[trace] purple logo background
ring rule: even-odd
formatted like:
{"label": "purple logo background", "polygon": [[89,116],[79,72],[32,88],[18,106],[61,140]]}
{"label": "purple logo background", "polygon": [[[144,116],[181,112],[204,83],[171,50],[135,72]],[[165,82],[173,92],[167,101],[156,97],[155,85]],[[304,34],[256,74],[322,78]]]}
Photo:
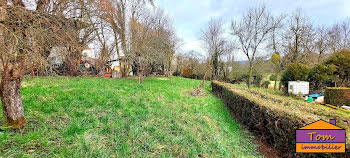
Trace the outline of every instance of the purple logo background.
{"label": "purple logo background", "polygon": [[[308,129],[306,130],[296,130],[296,142],[299,143],[345,143],[345,130],[318,130]],[[316,139],[317,134],[318,135],[325,135],[333,137],[335,137],[335,139],[331,140],[332,139],[326,140],[324,141],[322,137],[321,138],[318,142]],[[313,138],[311,141],[310,138],[311,135],[307,134],[309,133],[314,133],[312,132],[316,132],[316,134],[313,134]]]}

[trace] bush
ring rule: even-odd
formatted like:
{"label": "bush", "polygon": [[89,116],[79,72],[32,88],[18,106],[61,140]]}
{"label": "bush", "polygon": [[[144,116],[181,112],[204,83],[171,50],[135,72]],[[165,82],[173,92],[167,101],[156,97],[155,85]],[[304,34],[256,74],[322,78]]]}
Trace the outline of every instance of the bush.
{"label": "bush", "polygon": [[328,104],[334,105],[339,107],[345,105],[346,105],[350,106],[350,88],[327,88],[325,92],[325,102]]}
{"label": "bush", "polygon": [[320,64],[315,66],[310,70],[309,74],[309,78],[311,88],[317,91],[324,88],[321,88],[325,86],[325,82],[330,81],[328,82],[333,82],[334,79],[335,81],[335,77],[333,74],[335,70],[335,66],[331,65],[326,65]]}
{"label": "bush", "polygon": [[240,74],[236,76],[234,76],[234,79],[230,82],[233,83],[238,83],[243,82],[247,83],[248,81],[249,75],[244,73],[242,74]]}
{"label": "bush", "polygon": [[277,81],[278,79],[278,75],[274,74],[272,74],[271,76],[270,74],[269,80],[272,81]]}
{"label": "bush", "polygon": [[[289,97],[243,88],[237,87],[233,85],[217,81],[213,81],[212,86],[212,90],[218,97],[222,98],[223,102],[234,111],[234,116],[241,124],[246,126],[251,131],[258,135],[270,145],[274,147],[280,151],[282,157],[340,157],[350,157],[350,149],[347,145],[347,153],[342,155],[336,154],[296,154],[295,152],[296,130],[320,119],[327,120],[337,118],[337,125],[345,129],[347,134],[346,137],[350,136],[350,116],[349,114],[345,114],[334,109],[328,108],[324,106],[316,104],[308,104],[301,101],[299,102]],[[350,143],[349,139],[346,143]]]}
{"label": "bush", "polygon": [[[242,73],[244,74],[240,74],[234,77],[234,79],[230,82],[233,83],[238,83],[243,82],[248,83],[249,75],[250,74]],[[263,78],[263,76],[258,74],[259,75],[253,74],[252,79],[253,77],[252,81],[252,85],[253,83],[256,87],[260,87],[261,82]]]}
{"label": "bush", "polygon": [[289,86],[288,85],[288,81],[308,81],[309,68],[305,65],[301,64],[290,64],[284,72],[281,80],[285,87]]}
{"label": "bush", "polygon": [[197,75],[195,74],[191,74],[190,78],[192,79],[196,79],[197,77]]}
{"label": "bush", "polygon": [[335,70],[334,74],[337,75],[340,80],[340,84],[344,84],[339,86],[350,86],[350,50],[348,49],[346,50],[342,50],[333,54],[325,63],[327,65],[331,65],[335,66]]}
{"label": "bush", "polygon": [[[204,78],[205,74],[204,74],[195,73],[191,75],[191,79],[195,79],[202,80]],[[210,77],[210,76],[205,76],[207,77],[206,79],[208,79],[208,77]]]}
{"label": "bush", "polygon": [[260,87],[261,82],[263,78],[263,76],[259,74],[257,75],[253,75],[254,81],[253,79],[253,83],[256,87]]}
{"label": "bush", "polygon": [[268,88],[269,84],[270,86],[270,81],[264,81],[263,84],[264,87],[267,88]]}
{"label": "bush", "polygon": [[277,87],[278,75],[277,74],[274,74],[270,75],[269,79],[270,81],[274,81],[274,89],[278,88]]}
{"label": "bush", "polygon": [[184,66],[182,69],[182,75],[187,78],[190,78],[192,74],[192,70],[187,66]]}
{"label": "bush", "polygon": [[177,70],[173,72],[173,76],[180,76],[181,74],[182,73],[178,70]]}

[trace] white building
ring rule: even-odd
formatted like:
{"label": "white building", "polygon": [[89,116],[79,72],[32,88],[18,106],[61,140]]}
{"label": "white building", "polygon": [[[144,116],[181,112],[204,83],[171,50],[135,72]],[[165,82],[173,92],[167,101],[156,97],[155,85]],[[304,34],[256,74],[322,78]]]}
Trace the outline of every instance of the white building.
{"label": "white building", "polygon": [[289,82],[288,83],[288,93],[290,94],[297,95],[301,94],[302,95],[308,95],[309,93],[309,82],[303,81],[291,81]]}
{"label": "white building", "polygon": [[54,67],[58,67],[62,66],[64,60],[66,55],[68,54],[68,51],[66,47],[60,47],[56,46],[52,48],[48,57],[49,64]]}

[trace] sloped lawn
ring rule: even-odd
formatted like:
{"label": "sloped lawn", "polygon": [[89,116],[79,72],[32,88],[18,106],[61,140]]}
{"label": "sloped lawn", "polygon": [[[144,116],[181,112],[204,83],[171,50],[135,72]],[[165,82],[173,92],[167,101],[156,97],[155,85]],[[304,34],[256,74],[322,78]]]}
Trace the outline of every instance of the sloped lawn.
{"label": "sloped lawn", "polygon": [[[174,78],[174,85],[164,78],[147,78],[144,85],[138,85],[136,79],[71,78],[61,77],[46,77],[44,78],[25,78],[22,89],[22,96],[26,115],[29,122],[23,130],[13,131],[2,126],[0,130],[0,157],[147,157],[256,157],[261,155],[256,151],[256,145],[251,142],[252,138],[245,130],[241,129],[239,124],[233,120],[224,104],[206,89],[207,95],[203,97],[193,97],[188,94],[194,87],[199,85],[200,81],[180,78]],[[5,122],[0,108],[0,125]]]}

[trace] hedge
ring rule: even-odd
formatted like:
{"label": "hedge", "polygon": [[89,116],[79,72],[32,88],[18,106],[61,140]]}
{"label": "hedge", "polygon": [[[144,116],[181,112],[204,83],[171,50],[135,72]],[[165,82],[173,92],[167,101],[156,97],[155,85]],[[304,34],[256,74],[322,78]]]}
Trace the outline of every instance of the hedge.
{"label": "hedge", "polygon": [[350,106],[350,88],[343,88],[339,87],[341,88],[327,88],[325,92],[325,102],[328,104],[334,105],[339,107],[345,105],[346,105]]}
{"label": "hedge", "polygon": [[270,145],[280,151],[282,157],[343,157],[350,157],[349,140],[347,140],[347,155],[343,154],[296,154],[295,151],[296,129],[303,127],[321,119],[327,121],[331,119],[337,119],[337,125],[346,129],[347,137],[348,139],[350,136],[350,113],[335,110],[328,107],[316,104],[308,104],[290,97],[283,96],[255,90],[250,90],[245,88],[237,87],[232,84],[216,81],[212,81],[212,90],[217,96],[221,98],[226,105],[231,109],[234,116],[239,122],[249,130],[257,135],[258,135]]}

